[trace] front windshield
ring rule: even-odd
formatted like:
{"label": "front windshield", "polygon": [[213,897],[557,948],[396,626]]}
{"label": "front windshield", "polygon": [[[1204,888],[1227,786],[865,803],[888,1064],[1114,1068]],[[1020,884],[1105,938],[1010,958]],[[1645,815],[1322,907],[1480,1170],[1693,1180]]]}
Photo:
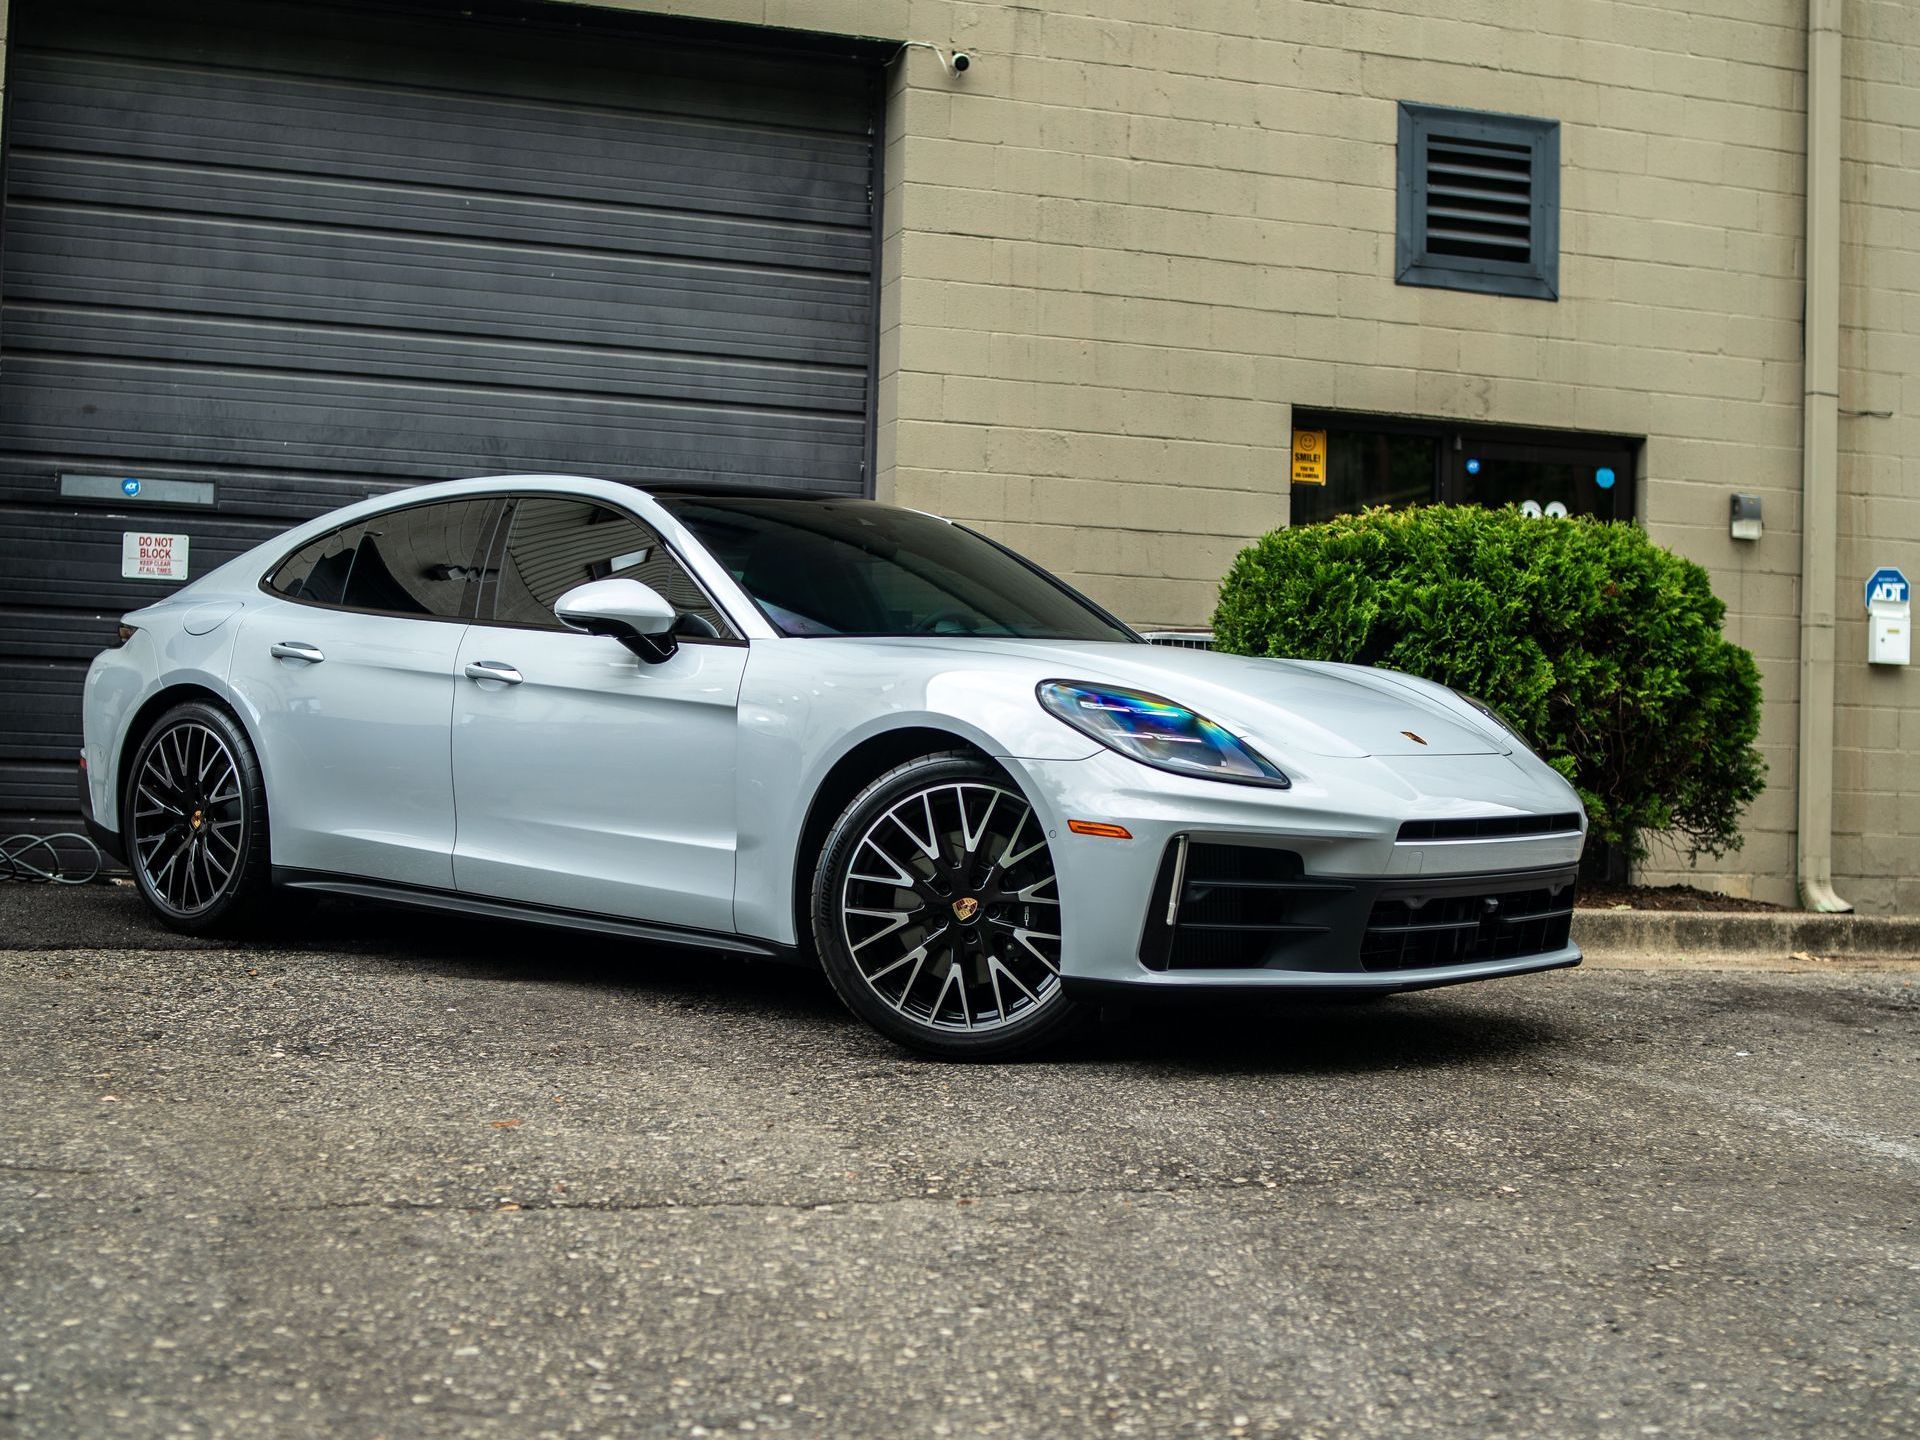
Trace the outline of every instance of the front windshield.
{"label": "front windshield", "polygon": [[660,502],[691,530],[784,634],[799,636],[984,636],[1063,640],[1128,641],[1136,637],[1068,589],[971,531],[924,514],[862,500],[662,496]]}

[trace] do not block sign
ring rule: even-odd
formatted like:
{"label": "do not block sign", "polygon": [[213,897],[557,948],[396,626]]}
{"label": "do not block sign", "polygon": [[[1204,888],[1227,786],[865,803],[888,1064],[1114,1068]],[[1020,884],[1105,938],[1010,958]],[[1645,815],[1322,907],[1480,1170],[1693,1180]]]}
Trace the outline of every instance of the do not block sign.
{"label": "do not block sign", "polygon": [[188,577],[189,555],[189,537],[185,535],[162,534],[138,532],[123,532],[122,559],[122,578],[185,581]]}

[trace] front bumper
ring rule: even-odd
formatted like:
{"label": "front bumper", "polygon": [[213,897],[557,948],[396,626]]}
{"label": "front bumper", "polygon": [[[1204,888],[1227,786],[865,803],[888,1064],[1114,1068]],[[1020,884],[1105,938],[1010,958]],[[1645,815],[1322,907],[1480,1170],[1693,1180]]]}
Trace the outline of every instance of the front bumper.
{"label": "front bumper", "polygon": [[1183,835],[1169,845],[1145,916],[1137,958],[1142,972],[1122,980],[1111,976],[1092,985],[1136,990],[1269,988],[1404,991],[1577,965],[1582,956],[1569,940],[1577,875],[1574,867],[1465,875],[1425,881],[1305,874],[1296,851],[1189,840]]}
{"label": "front bumper", "polygon": [[[1577,866],[1584,839],[1577,800],[1539,763],[1502,756],[1437,757],[1432,765],[1359,765],[1278,791],[1167,777],[1116,756],[1077,762],[1027,762],[1027,779],[1049,821],[1062,902],[1062,979],[1078,993],[1280,990],[1407,991],[1579,964],[1581,955],[1569,939]],[[1120,823],[1132,840],[1076,836],[1064,823],[1073,817]],[[1435,832],[1460,831],[1491,813],[1504,823],[1485,837],[1442,839]]]}
{"label": "front bumper", "polygon": [[1364,974],[1339,975],[1274,971],[1227,974],[1142,974],[1124,978],[1063,976],[1063,991],[1072,998],[1090,1002],[1181,998],[1200,999],[1264,992],[1315,994],[1392,994],[1574,967],[1582,962],[1582,953],[1571,945],[1559,952],[1513,961],[1472,963],[1388,976]]}

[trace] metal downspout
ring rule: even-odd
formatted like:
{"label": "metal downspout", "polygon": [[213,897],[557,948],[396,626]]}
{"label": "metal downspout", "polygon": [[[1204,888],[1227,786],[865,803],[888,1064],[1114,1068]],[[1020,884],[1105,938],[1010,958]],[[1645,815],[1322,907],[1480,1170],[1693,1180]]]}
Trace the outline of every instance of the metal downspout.
{"label": "metal downspout", "polygon": [[1832,836],[1835,679],[1835,614],[1838,525],[1837,476],[1838,465],[1837,406],[1839,330],[1842,0],[1808,0],[1805,293],[1803,332],[1803,470],[1801,602],[1798,727],[1797,872],[1799,899],[1807,909],[1828,913],[1853,910],[1832,888]]}

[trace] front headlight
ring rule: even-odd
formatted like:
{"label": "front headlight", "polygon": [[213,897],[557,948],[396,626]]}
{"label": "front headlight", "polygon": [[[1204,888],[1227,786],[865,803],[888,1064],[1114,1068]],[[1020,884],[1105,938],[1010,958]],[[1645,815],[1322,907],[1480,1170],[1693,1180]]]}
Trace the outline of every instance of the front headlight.
{"label": "front headlight", "polygon": [[1221,727],[1179,704],[1151,694],[1090,683],[1050,680],[1037,686],[1037,699],[1050,713],[1103,745],[1144,764],[1176,774],[1238,783],[1287,788],[1291,782],[1281,770]]}

